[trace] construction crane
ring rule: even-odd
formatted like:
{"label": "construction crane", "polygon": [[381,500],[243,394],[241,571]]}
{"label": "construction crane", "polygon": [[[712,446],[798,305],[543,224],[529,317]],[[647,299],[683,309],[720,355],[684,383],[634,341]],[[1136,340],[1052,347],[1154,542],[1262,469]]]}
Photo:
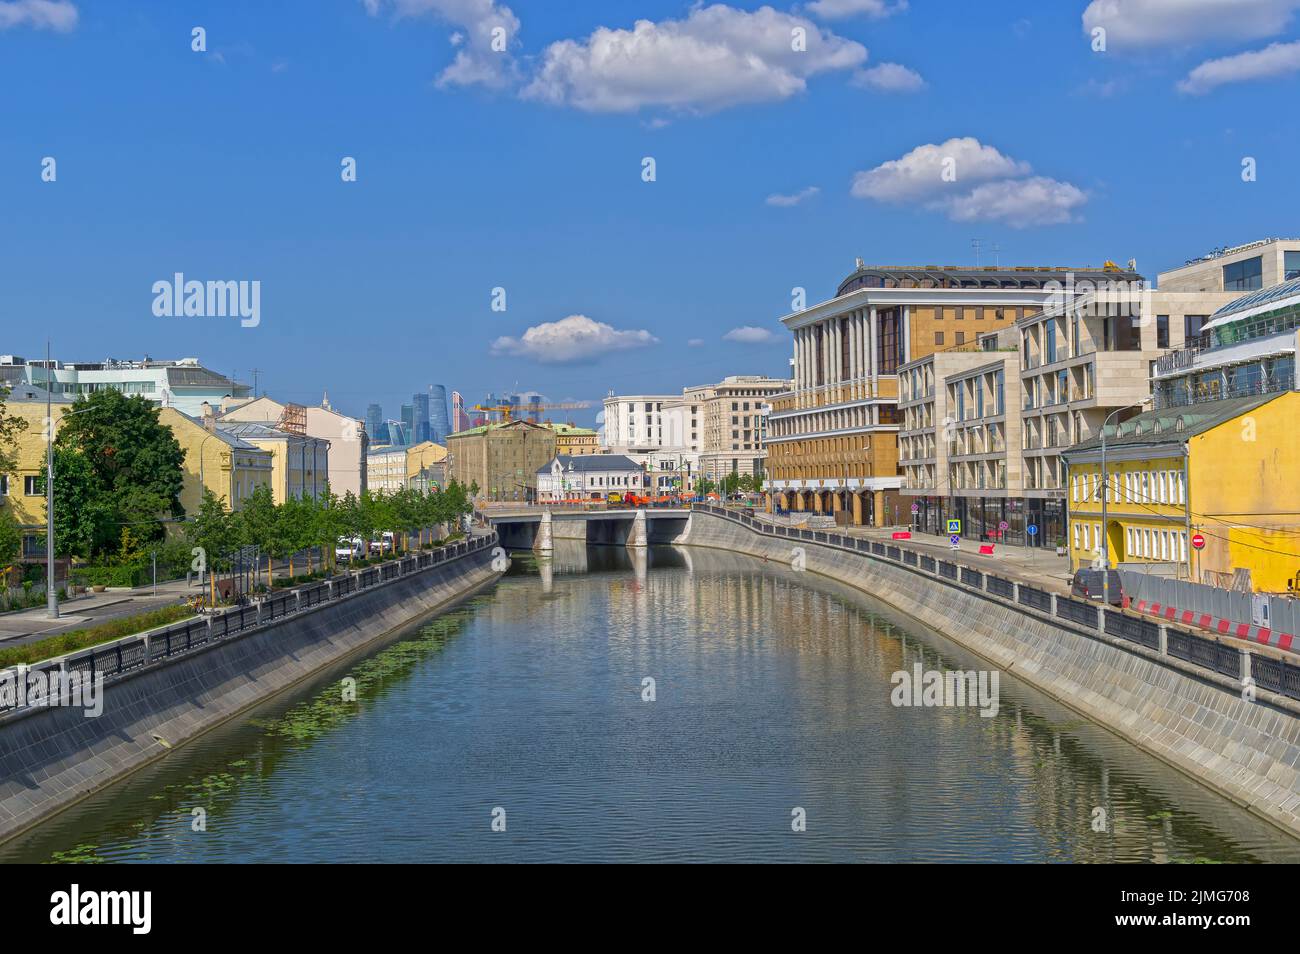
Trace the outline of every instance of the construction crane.
{"label": "construction crane", "polygon": [[499,413],[502,417],[502,422],[509,423],[512,419],[512,414],[521,413],[526,417],[533,416],[537,412],[552,410],[588,409],[591,405],[589,401],[578,402],[540,403],[533,403],[510,405],[485,405],[477,404],[473,406],[472,410],[489,413]]}

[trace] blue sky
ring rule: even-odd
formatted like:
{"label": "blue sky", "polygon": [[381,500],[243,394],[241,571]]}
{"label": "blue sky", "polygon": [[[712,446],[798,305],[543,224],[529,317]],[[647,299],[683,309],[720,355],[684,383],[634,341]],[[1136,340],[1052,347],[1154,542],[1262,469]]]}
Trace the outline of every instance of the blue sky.
{"label": "blue sky", "polygon": [[[316,402],[327,388],[334,404],[358,415],[374,400],[392,417],[411,392],[438,381],[476,401],[487,391],[515,388],[597,403],[606,392],[670,391],[737,373],[783,373],[790,345],[778,322],[796,285],[814,302],[830,296],[857,256],[875,264],[973,264],[972,238],[1004,264],[1089,264],[1133,258],[1148,276],[1216,246],[1296,233],[1294,85],[1300,66],[1300,0],[1118,0],[1044,3],[821,0],[801,4],[449,0],[296,0],[205,3],[0,0],[0,188],[5,240],[0,262],[0,352],[40,355],[48,328],[62,360],[191,355],[246,380],[255,366],[266,389],[281,399]],[[155,317],[151,285],[180,271],[189,279],[261,281],[261,324],[251,329],[230,318]],[[957,182],[943,184],[931,171],[946,155],[957,158]],[[357,159],[357,182],[341,181],[342,157]],[[1242,158],[1256,159],[1257,180],[1242,182]],[[656,181],[642,181],[642,158],[655,158]],[[790,50],[793,27],[805,29],[806,50]],[[40,178],[45,156],[57,161],[55,182]],[[204,27],[207,51],[192,50],[193,27]],[[506,289],[506,311],[490,309],[495,287]],[[491,49],[492,27],[504,30],[506,50]],[[1105,28],[1105,50],[1094,50],[1093,28]]]}

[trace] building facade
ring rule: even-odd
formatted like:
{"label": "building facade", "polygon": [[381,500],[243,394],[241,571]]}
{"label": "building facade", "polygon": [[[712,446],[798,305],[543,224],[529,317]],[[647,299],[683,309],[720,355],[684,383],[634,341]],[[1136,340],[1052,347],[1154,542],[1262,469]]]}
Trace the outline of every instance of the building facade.
{"label": "building facade", "polygon": [[72,399],[106,389],[117,390],[129,396],[140,395],[157,406],[171,406],[190,416],[201,416],[204,402],[216,406],[226,399],[246,399],[250,392],[249,387],[201,366],[197,359],[124,361],[109,359],[99,362],[61,362],[53,359],[48,368],[44,360],[28,360],[12,355],[0,356],[0,384],[10,387],[20,384],[44,388],[48,382],[54,393]]}
{"label": "building facade", "polygon": [[[1072,568],[1097,564],[1105,557],[1111,566],[1131,566],[1219,586],[1292,594],[1300,585],[1300,498],[1295,489],[1300,478],[1300,444],[1291,438],[1290,426],[1300,412],[1300,392],[1287,391],[1152,410],[1107,427],[1103,470],[1101,434],[1066,452],[1071,509],[1069,548]],[[1197,534],[1205,541],[1199,552],[1192,544]],[[1105,523],[1101,513],[1103,496],[1106,503]]]}
{"label": "building facade", "polygon": [[558,455],[537,471],[535,476],[538,502],[575,502],[587,500],[606,500],[611,493],[643,495],[646,491],[644,471],[637,462],[626,456],[614,454],[591,455]]}
{"label": "building facade", "polygon": [[279,402],[265,396],[233,405],[228,402],[218,415],[221,422],[255,422],[281,427],[293,420],[293,428],[310,437],[327,442],[329,463],[327,477],[331,493],[341,497],[347,493],[359,496],[368,488],[368,457],[371,442],[366,424],[360,420],[341,413],[331,406],[326,393],[319,406],[303,406]]}
{"label": "building facade", "polygon": [[456,433],[447,439],[447,480],[453,479],[466,486],[477,483],[480,500],[523,502],[535,502],[537,493],[536,475],[538,471],[555,457],[556,433],[549,427],[521,420],[505,423],[494,423]]}
{"label": "building facade", "polygon": [[[328,480],[329,441],[309,436],[295,422],[280,426],[259,422],[244,422],[215,419],[211,425],[230,437],[237,438],[271,454],[272,463],[270,484],[275,504],[281,504],[291,498],[318,498],[324,493]],[[210,426],[206,416],[203,421],[205,427]]]}
{"label": "building facade", "polygon": [[581,456],[601,453],[598,434],[594,429],[578,427],[571,424],[546,422],[544,426],[551,428],[556,433],[556,456]]}
{"label": "building facade", "polygon": [[718,384],[709,386],[695,403],[702,407],[703,429],[697,441],[702,475],[718,482],[730,474],[763,476],[767,452],[765,446],[767,419],[773,397],[790,391],[790,380],[756,375],[727,376]]}
{"label": "building facade", "polygon": [[215,425],[215,419],[209,417],[207,427],[202,419],[188,416],[173,408],[161,408],[158,420],[171,430],[184,454],[182,491],[179,498],[188,518],[192,518],[200,510],[204,489],[223,500],[228,510],[238,511],[259,486],[271,486],[273,477],[273,456],[271,452],[223,431]]}
{"label": "building facade", "polygon": [[794,337],[793,389],[773,399],[766,432],[769,506],[843,515],[844,523],[880,525],[908,522],[911,500],[901,493],[904,478],[899,469],[899,375],[901,367],[937,351],[974,345],[980,335],[1037,314],[1067,277],[1133,280],[1137,274],[1111,265],[1095,269],[1040,268],[870,267],[860,264],[838,287],[836,297],[780,319]]}

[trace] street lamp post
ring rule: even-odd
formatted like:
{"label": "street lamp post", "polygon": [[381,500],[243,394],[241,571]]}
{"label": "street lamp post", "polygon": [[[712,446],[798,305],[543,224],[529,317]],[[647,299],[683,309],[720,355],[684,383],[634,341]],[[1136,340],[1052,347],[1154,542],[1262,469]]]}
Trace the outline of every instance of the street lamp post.
{"label": "street lamp post", "polygon": [[54,579],[54,504],[53,451],[52,390],[50,359],[50,345],[47,338],[47,351],[45,369],[45,385],[47,393],[47,413],[45,419],[47,442],[47,471],[46,490],[47,512],[47,533],[46,538],[47,560],[46,595],[47,599],[47,616],[51,619],[59,619],[58,599]]}
{"label": "street lamp post", "polygon": [[1106,427],[1112,417],[1121,412],[1136,407],[1142,407],[1151,400],[1147,399],[1137,404],[1118,408],[1109,413],[1104,420],[1101,432],[1101,547],[1103,578],[1103,607],[1109,607],[1109,530],[1107,520],[1107,498],[1109,491],[1109,477],[1107,466]]}

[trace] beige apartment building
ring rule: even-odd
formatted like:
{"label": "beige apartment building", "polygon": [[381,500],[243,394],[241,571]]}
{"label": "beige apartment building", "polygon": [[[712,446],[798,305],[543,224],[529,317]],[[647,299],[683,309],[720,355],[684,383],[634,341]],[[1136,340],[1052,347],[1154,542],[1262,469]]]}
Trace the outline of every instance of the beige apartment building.
{"label": "beige apartment building", "polygon": [[702,395],[703,423],[703,437],[700,450],[700,466],[702,475],[711,480],[721,480],[729,474],[750,475],[764,474],[766,423],[773,396],[790,391],[790,380],[757,375],[727,376],[722,382],[707,388],[707,396]]}
{"label": "beige apartment building", "polygon": [[[1230,291],[1168,290],[1165,272],[1154,291],[1133,273],[1092,276],[1069,275],[1038,312],[1017,319],[1012,330],[980,340],[982,350],[1009,349],[1001,358],[1004,419],[970,431],[954,408],[953,385],[972,388],[971,377],[980,373],[979,358],[957,355],[933,365],[923,361],[906,366],[905,388],[913,376],[917,386],[909,392],[901,441],[908,453],[906,494],[918,499],[918,526],[942,533],[948,519],[960,519],[964,535],[1054,547],[1064,541],[1067,526],[1066,475],[1063,451],[1096,435],[1107,419],[1123,420],[1139,413],[1149,397],[1159,357],[1197,333],[1205,319],[1237,294]],[[930,439],[931,415],[939,426],[949,414],[954,421],[949,440]],[[932,389],[936,398],[913,397],[917,389]],[[986,378],[981,389],[987,395],[992,382]],[[966,390],[967,400],[978,397],[977,390]]]}
{"label": "beige apartment building", "polygon": [[880,525],[908,522],[912,500],[901,493],[904,478],[899,468],[899,376],[901,367],[933,353],[974,345],[981,335],[1037,314],[1052,294],[1050,285],[1064,285],[1069,275],[1096,280],[1137,278],[1136,273],[1108,264],[1099,268],[1030,267],[866,266],[859,261],[857,268],[838,287],[834,298],[781,318],[794,337],[794,381],[791,391],[774,398],[766,433],[769,506],[840,515],[845,523]]}
{"label": "beige apartment building", "polygon": [[555,457],[556,433],[552,428],[522,420],[515,420],[507,423],[494,423],[450,434],[447,443],[446,477],[467,486],[477,483],[480,500],[522,502],[534,502],[537,498],[537,473]]}

